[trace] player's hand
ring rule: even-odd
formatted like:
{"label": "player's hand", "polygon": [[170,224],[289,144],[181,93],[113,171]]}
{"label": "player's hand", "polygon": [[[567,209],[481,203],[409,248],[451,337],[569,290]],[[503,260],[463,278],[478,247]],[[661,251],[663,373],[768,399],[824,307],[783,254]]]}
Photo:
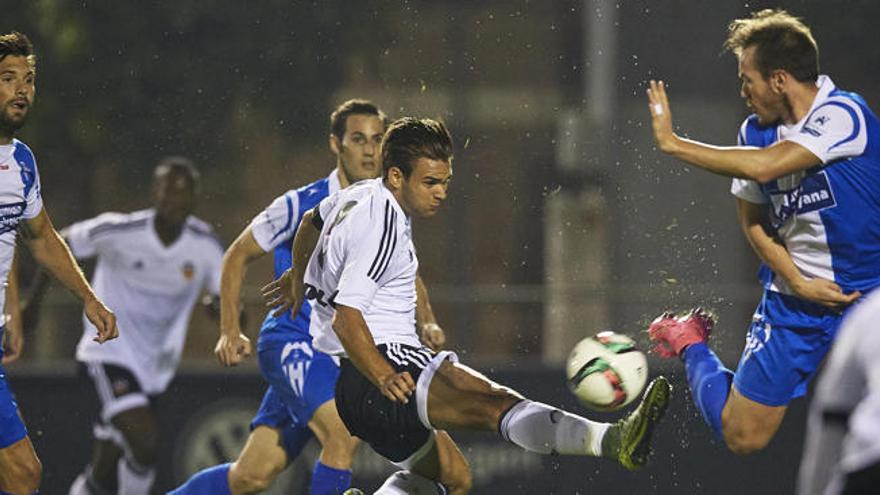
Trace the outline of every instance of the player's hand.
{"label": "player's hand", "polygon": [[7,326],[3,334],[3,339],[2,344],[4,355],[3,354],[2,364],[7,364],[15,361],[20,357],[23,350],[24,344],[23,332],[20,326],[7,324]]}
{"label": "player's hand", "polygon": [[96,342],[101,343],[117,338],[119,334],[115,314],[110,310],[96,297],[85,302],[84,307],[84,312],[88,320],[94,325],[97,330],[97,336],[92,339]]}
{"label": "player's hand", "polygon": [[230,336],[223,334],[219,338],[214,351],[216,356],[221,364],[225,366],[236,366],[252,354],[252,346],[250,341],[242,332],[238,332]]}
{"label": "player's hand", "polygon": [[415,392],[415,384],[409,372],[402,372],[391,374],[380,380],[380,390],[383,395],[392,401],[397,402],[408,403],[410,396]]}
{"label": "player's hand", "polygon": [[444,346],[446,342],[446,338],[445,333],[441,327],[436,323],[426,323],[421,325],[420,340],[423,345],[425,345],[435,352],[441,350]]}
{"label": "player's hand", "polygon": [[652,118],[652,126],[655,140],[661,151],[669,153],[674,150],[678,137],[673,133],[672,118],[669,103],[665,90],[664,82],[651,80],[647,92],[650,113]]}
{"label": "player's hand", "polygon": [[832,281],[820,278],[808,279],[803,278],[789,285],[798,297],[817,303],[835,310],[840,311],[851,304],[861,296],[860,292],[856,291],[849,294],[844,294],[840,286]]}
{"label": "player's hand", "polygon": [[272,310],[272,317],[278,317],[295,307],[296,301],[293,292],[292,269],[288,269],[277,279],[262,287],[261,294],[266,308]]}

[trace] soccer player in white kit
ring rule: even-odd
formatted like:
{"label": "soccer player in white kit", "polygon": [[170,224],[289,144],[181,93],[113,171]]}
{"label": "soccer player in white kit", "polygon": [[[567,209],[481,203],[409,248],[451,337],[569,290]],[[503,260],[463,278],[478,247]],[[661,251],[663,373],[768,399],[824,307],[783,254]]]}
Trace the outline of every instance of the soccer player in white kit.
{"label": "soccer player in white kit", "polygon": [[[13,258],[17,238],[20,234],[38,262],[84,302],[84,317],[93,324],[98,336],[93,333],[87,337],[101,343],[113,339],[118,335],[115,317],[95,295],[60,236],[54,228],[42,201],[39,176],[34,155],[27,145],[15,138],[16,131],[24,125],[35,95],[36,60],[32,45],[26,36],[17,32],[0,35],[0,301],[5,301],[6,284]],[[6,380],[5,370],[0,365],[0,494],[35,494],[40,485],[42,468]]]}
{"label": "soccer player in white kit", "polygon": [[[154,400],[165,391],[176,372],[184,345],[191,312],[204,291],[217,298],[223,249],[209,224],[192,215],[198,183],[198,172],[189,160],[181,157],[167,157],[156,166],[153,179],[154,208],[128,213],[107,213],[69,226],[62,231],[77,259],[97,258],[93,281],[96,292],[115,310],[121,326],[127,330],[124,336],[105,346],[97,346],[89,337],[93,332],[91,322],[84,320],[84,335],[77,348],[76,358],[81,364],[81,372],[94,388],[99,406],[99,415],[93,429],[95,439],[92,459],[71,487],[70,495],[117,493],[136,495],[148,495],[154,479],[159,435]],[[216,301],[208,307],[216,314]]]}
{"label": "soccer player in white kit", "polygon": [[824,370],[819,380],[810,410],[805,448],[800,469],[798,495],[837,495],[876,494],[880,485],[880,358],[880,291],[867,297],[851,310],[842,324]]}
{"label": "soccer player in white kit", "polygon": [[[389,478],[378,493],[466,493],[472,484],[467,462],[445,429],[466,429],[496,432],[506,439],[532,452],[612,457],[629,469],[639,469],[647,459],[652,428],[666,410],[671,388],[662,376],[650,384],[638,409],[616,424],[598,423],[525,398],[461,364],[453,351],[434,352],[421,343],[415,329],[418,261],[412,239],[411,220],[435,215],[445,198],[452,176],[452,141],[444,124],[428,119],[403,118],[392,123],[382,140],[383,178],[364,181],[331,195],[305,216],[295,236],[291,299],[296,303],[308,299],[312,305],[311,332],[315,348],[343,359],[336,387],[337,408],[348,430],[403,470]],[[304,275],[302,267],[304,259],[309,259]]]}
{"label": "soccer player in white kit", "polygon": [[808,384],[831,345],[843,315],[851,303],[880,284],[880,148],[880,122],[860,96],[837,88],[829,77],[819,74],[818,49],[809,28],[802,21],[781,10],[765,10],[732,22],[726,45],[738,58],[742,97],[753,112],[740,127],[737,147],[717,147],[678,137],[673,132],[669,104],[663,83],[652,81],[648,94],[654,137],[660,150],[711,172],[734,178],[731,190],[736,197],[740,225],[752,248],[764,263],[760,272],[765,292],[752,318],[746,345],[735,374],[726,368],[706,343],[714,322],[710,315],[699,311],[677,318],[664,314],[649,329],[663,354],[683,359],[693,397],[707,424],[732,452],[744,454],[763,449],[778,430],[790,401],[804,395]]}

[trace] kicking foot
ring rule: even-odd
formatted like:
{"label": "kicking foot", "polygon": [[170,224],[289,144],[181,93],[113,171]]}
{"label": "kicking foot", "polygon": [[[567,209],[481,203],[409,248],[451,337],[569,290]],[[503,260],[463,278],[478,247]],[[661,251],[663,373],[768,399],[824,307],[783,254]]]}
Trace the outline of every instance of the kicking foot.
{"label": "kicking foot", "polygon": [[669,312],[665,312],[652,322],[648,330],[650,338],[656,344],[652,351],[663,357],[668,358],[679,356],[686,347],[692,344],[707,341],[716,319],[713,314],[701,308],[696,308],[677,316]]}
{"label": "kicking foot", "polygon": [[638,407],[626,417],[613,424],[606,433],[602,441],[602,449],[603,455],[614,458],[627,469],[633,471],[640,469],[645,465],[651,452],[650,442],[654,428],[663,416],[668,406],[672,390],[672,386],[665,377],[659,376],[649,384]]}

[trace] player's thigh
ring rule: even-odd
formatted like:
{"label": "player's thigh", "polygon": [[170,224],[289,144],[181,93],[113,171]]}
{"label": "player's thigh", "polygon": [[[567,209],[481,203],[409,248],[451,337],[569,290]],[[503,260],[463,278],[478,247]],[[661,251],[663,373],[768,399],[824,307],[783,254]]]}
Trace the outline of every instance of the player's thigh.
{"label": "player's thigh", "polygon": [[432,378],[429,388],[427,407],[429,420],[434,427],[444,429],[465,428],[495,431],[501,416],[508,409],[522,399],[521,395],[509,388],[495,383],[482,374],[463,364],[446,360],[440,366]]}
{"label": "player's thigh", "polygon": [[12,444],[0,449],[0,489],[8,491],[14,489],[21,490],[22,488],[34,490],[38,487],[41,475],[41,465],[29,437],[25,437]]}
{"label": "player's thigh", "polygon": [[288,462],[288,457],[283,444],[282,432],[277,429],[264,425],[259,425],[252,430],[241,453],[230,469],[230,475],[234,480],[240,478],[270,480],[274,479],[286,466]]}
{"label": "player's thigh", "polygon": [[430,451],[412,467],[412,471],[429,479],[437,481],[458,492],[466,492],[470,489],[472,482],[470,468],[464,456],[447,432],[438,429],[434,434],[435,438],[434,445]]}
{"label": "player's thigh", "polygon": [[742,450],[749,451],[762,448],[770,441],[777,431],[784,417],[788,406],[770,406],[751,400],[740,393],[734,385],[722,412],[723,433],[728,446],[735,450]]}

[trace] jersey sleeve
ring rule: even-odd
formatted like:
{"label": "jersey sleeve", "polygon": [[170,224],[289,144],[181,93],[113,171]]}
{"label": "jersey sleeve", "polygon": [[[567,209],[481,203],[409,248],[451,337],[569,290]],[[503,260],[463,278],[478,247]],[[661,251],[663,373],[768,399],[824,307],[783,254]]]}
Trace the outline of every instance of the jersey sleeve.
{"label": "jersey sleeve", "polygon": [[117,222],[113,214],[103,214],[93,218],[75,223],[63,229],[63,234],[67,241],[71,251],[75,258],[80,259],[94,257],[101,253],[103,247],[101,239],[104,237],[99,235],[103,229]]}
{"label": "jersey sleeve", "polygon": [[250,228],[256,242],[265,252],[270,252],[286,240],[292,238],[299,222],[299,198],[295,192],[291,191],[277,198],[251,221]]}
{"label": "jersey sleeve", "polygon": [[43,208],[43,202],[41,194],[41,184],[38,171],[34,160],[33,169],[28,169],[28,173],[22,173],[23,177],[25,193],[25,206],[22,215],[24,219],[31,219],[37,217]]}
{"label": "jersey sleeve", "polygon": [[864,116],[860,107],[852,101],[841,99],[832,99],[816,108],[808,117],[799,132],[786,139],[806,148],[824,163],[848,157],[860,155],[864,152],[867,144],[867,132]]}
{"label": "jersey sleeve", "polygon": [[[338,233],[343,236],[345,259],[334,300],[338,304],[349,306],[364,312],[369,308],[390,263],[398,243],[397,211],[386,201],[381,213],[377,210],[371,211],[367,208],[357,212],[362,214],[349,219],[345,229]],[[340,225],[340,220],[335,218],[324,221]],[[342,208],[337,215],[344,215],[346,210]]]}

